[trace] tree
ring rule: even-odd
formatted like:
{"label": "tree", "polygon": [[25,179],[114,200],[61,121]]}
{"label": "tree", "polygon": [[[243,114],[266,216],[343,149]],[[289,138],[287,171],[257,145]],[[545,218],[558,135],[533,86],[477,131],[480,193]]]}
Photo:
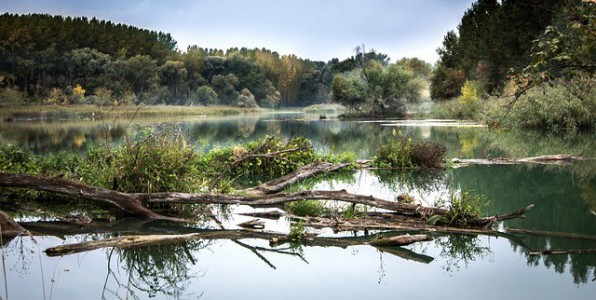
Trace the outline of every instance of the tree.
{"label": "tree", "polygon": [[237,106],[251,108],[258,107],[257,103],[254,96],[249,89],[245,88],[244,88],[238,96],[237,99]]}
{"label": "tree", "polygon": [[166,61],[159,69],[162,81],[169,89],[170,95],[169,95],[173,102],[179,102],[183,98],[188,95],[187,82],[187,71],[184,67],[184,63],[181,61]]}
{"label": "tree", "polygon": [[210,87],[206,85],[200,87],[192,94],[191,98],[192,100],[196,100],[201,103],[205,105],[213,105],[218,104],[218,96],[216,92]]}

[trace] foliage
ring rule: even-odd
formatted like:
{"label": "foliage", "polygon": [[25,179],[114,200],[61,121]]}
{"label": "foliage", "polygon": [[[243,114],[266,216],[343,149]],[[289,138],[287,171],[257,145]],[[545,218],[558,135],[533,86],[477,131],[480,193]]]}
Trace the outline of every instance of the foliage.
{"label": "foliage", "polygon": [[187,144],[186,139],[178,132],[168,129],[156,132],[150,129],[146,129],[139,132],[134,143],[128,143],[112,152],[111,164],[114,176],[114,189],[124,192],[143,192],[147,193],[176,191],[181,192],[190,192],[195,191],[197,180],[197,175],[191,162],[195,155],[194,148]]}
{"label": "foliage", "polygon": [[444,64],[439,63],[432,74],[431,81],[431,98],[437,101],[442,101],[455,98],[459,96],[465,81],[465,74],[461,70],[445,66]]}
{"label": "foliage", "polygon": [[530,56],[531,61],[523,71],[522,77],[517,79],[522,88],[558,78],[571,78],[586,73],[592,76],[596,70],[594,63],[596,50],[596,5],[594,1],[583,0],[569,2],[564,8],[562,15],[558,20],[555,25],[547,26],[542,35],[533,42],[532,52]]}
{"label": "foliage", "polygon": [[20,147],[16,145],[0,145],[0,171],[4,172],[17,173],[24,173],[37,174],[41,172],[39,161],[41,160],[40,157],[33,155],[30,150]]}
{"label": "foliage", "polygon": [[405,103],[416,103],[420,98],[423,86],[416,75],[411,71],[407,70],[405,66],[400,64],[389,64],[387,62],[370,59],[366,52],[357,47],[356,61],[360,68],[348,73],[335,75],[331,87],[333,100],[341,104],[356,110],[379,115],[395,115],[400,116],[405,113]]}
{"label": "foliage", "polygon": [[322,201],[312,200],[301,200],[303,201],[298,201],[286,203],[284,206],[287,212],[299,216],[322,216],[328,213],[328,208],[324,205]]}
{"label": "foliage", "polygon": [[442,168],[445,159],[446,147],[431,141],[414,140],[410,137],[402,134],[401,131],[397,132],[393,129],[393,136],[391,140],[382,145],[379,151],[379,155],[374,159],[373,164],[378,167],[383,168],[396,168],[400,169],[419,168]]}
{"label": "foliage", "polygon": [[256,101],[254,96],[249,89],[245,88],[241,91],[241,92],[237,99],[237,106],[242,107],[253,108],[258,107],[258,105]]}
{"label": "foliage", "polygon": [[304,236],[305,234],[304,221],[300,221],[298,222],[294,222],[291,224],[290,231],[289,235],[288,235],[291,240],[301,240]]}
{"label": "foliage", "polygon": [[[510,69],[521,70],[530,60],[528,55],[533,45],[533,40],[539,36],[546,26],[552,24],[554,18],[562,9],[567,0],[537,0],[523,1],[505,0],[501,1],[493,0],[476,0],[463,15],[456,31],[447,32],[442,47],[437,50],[440,57],[438,66],[433,75],[432,83],[433,99],[447,99],[458,96],[460,85],[446,91],[445,88],[450,86],[449,82],[459,82],[463,84],[464,80],[476,81],[488,94],[497,94],[505,84]],[[453,80],[455,74],[462,74],[461,81]]]}
{"label": "foliage", "polygon": [[[569,80],[560,79],[555,81],[550,85],[546,85],[530,89],[523,95],[518,98],[515,104],[515,108],[511,110],[508,118],[511,125],[520,127],[555,130],[560,130],[595,129],[596,123],[596,83],[593,77],[586,77]],[[498,118],[502,115],[502,107],[511,103],[508,99],[503,99],[499,101],[492,101],[491,105],[486,108],[487,115],[484,117],[484,121],[489,124],[499,122]],[[584,92],[578,96],[574,93],[570,93],[571,85],[583,85]]]}
{"label": "foliage", "polygon": [[15,89],[6,87],[8,88],[6,88],[0,89],[0,107],[17,107],[25,104],[26,103],[26,99],[25,94]]}
{"label": "foliage", "polygon": [[478,89],[475,82],[470,81],[466,81],[464,85],[461,90],[461,95],[459,98],[462,103],[466,106],[468,114],[473,116],[477,108],[478,96]]}
{"label": "foliage", "polygon": [[450,195],[448,212],[447,216],[450,224],[458,226],[466,226],[474,219],[481,217],[481,208],[488,205],[489,202],[483,197],[471,193],[466,191],[463,191],[458,194],[454,193]]}

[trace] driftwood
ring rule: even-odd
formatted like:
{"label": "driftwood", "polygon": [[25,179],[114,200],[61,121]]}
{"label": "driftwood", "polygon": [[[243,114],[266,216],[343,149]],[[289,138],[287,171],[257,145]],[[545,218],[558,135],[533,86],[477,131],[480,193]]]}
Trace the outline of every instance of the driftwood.
{"label": "driftwood", "polygon": [[[111,205],[117,207],[130,214],[153,219],[158,219],[182,222],[187,220],[160,215],[146,208],[143,204],[241,204],[256,207],[267,207],[289,202],[304,200],[332,200],[364,205],[414,217],[425,218],[435,215],[446,216],[450,213],[446,209],[401,203],[381,199],[371,196],[366,196],[349,193],[344,190],[336,191],[305,191],[289,193],[280,193],[265,195],[255,195],[251,196],[228,194],[197,194],[175,193],[140,193],[130,194],[94,187],[60,178],[50,178],[32,175],[0,173],[0,187],[8,187],[29,188],[52,192]],[[532,205],[506,215],[481,218],[470,218],[469,225],[489,227],[494,221],[500,221],[520,217],[533,206]]]}
{"label": "driftwood", "polygon": [[580,161],[586,158],[565,154],[558,154],[556,155],[547,155],[534,157],[522,158],[501,158],[479,159],[464,159],[454,158],[450,161],[458,167],[473,165],[508,165],[524,163],[547,164],[565,164],[570,163],[574,161]]}
{"label": "driftwood", "polygon": [[[225,239],[230,240],[253,239],[263,239],[271,241],[283,241],[278,244],[270,243],[274,246],[291,241],[296,241],[285,234],[272,232],[261,232],[249,230],[213,230],[187,234],[169,235],[138,235],[124,236],[95,241],[91,241],[57,246],[46,249],[45,251],[48,256],[57,256],[85,252],[105,248],[115,248],[124,249],[132,247],[165,244],[176,243],[184,241],[199,239]],[[344,248],[352,246],[373,244],[366,239],[342,238],[334,238],[311,236],[307,236],[299,240],[302,245],[316,247],[339,247]],[[416,236],[402,235],[394,237],[383,238],[375,241],[388,240],[399,240],[412,242],[429,240],[428,238],[422,239]],[[370,236],[369,239],[375,238]]]}
{"label": "driftwood", "polygon": [[527,254],[536,256],[539,255],[557,255],[578,254],[596,254],[596,249],[571,249],[563,250],[555,249],[557,250],[552,250],[532,251]]}
{"label": "driftwood", "polygon": [[424,234],[412,235],[406,234],[392,237],[385,238],[381,238],[370,242],[370,245],[375,246],[381,247],[402,246],[408,245],[416,242],[425,241],[430,241],[434,239],[429,235]]}
{"label": "driftwood", "polygon": [[580,239],[587,240],[596,241],[596,235],[589,235],[572,233],[560,232],[547,231],[535,230],[526,229],[512,228],[508,228],[505,230],[509,233],[522,234],[535,235],[551,237],[565,238],[574,239]]}
{"label": "driftwood", "polygon": [[6,237],[17,236],[21,234],[26,232],[27,230],[20,225],[4,212],[0,210],[0,235]]}
{"label": "driftwood", "polygon": [[277,210],[273,210],[271,211],[258,212],[246,213],[239,213],[237,214],[241,215],[258,218],[264,218],[273,220],[277,220],[286,215],[284,212]]}
{"label": "driftwood", "polygon": [[248,191],[254,194],[270,194],[280,192],[287,186],[302,180],[316,176],[320,174],[332,172],[346,167],[350,165],[349,163],[336,164],[319,162],[321,163],[316,163],[305,166],[295,171],[277,179],[267,182],[246,191]]}
{"label": "driftwood", "polygon": [[120,209],[128,214],[153,219],[161,219],[175,221],[184,221],[182,219],[169,217],[158,214],[147,208],[133,195],[111,190],[90,186],[85,184],[56,177],[52,178],[32,175],[22,174],[0,173],[0,187],[23,188],[34,189],[42,191],[51,192],[110,205]]}
{"label": "driftwood", "polygon": [[238,224],[236,224],[240,227],[250,229],[265,229],[264,222],[257,219],[254,220],[252,220]]}

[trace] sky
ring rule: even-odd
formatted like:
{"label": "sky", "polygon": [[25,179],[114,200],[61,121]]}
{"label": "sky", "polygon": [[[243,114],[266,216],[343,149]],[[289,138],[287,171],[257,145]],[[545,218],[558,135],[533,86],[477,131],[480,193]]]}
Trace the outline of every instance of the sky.
{"label": "sky", "polygon": [[417,57],[431,63],[439,59],[435,49],[441,46],[444,35],[450,30],[455,30],[464,13],[475,0],[178,0],[161,1],[145,0],[0,0],[0,13],[45,13],[54,15],[94,17],[141,28],[170,33],[177,42],[180,50],[185,51],[190,44],[205,48],[227,49],[232,47],[265,48],[284,54],[294,54],[302,58],[320,61],[327,61],[333,58],[345,59],[353,55],[356,46],[364,44],[366,48],[390,55],[393,62],[404,57]]}

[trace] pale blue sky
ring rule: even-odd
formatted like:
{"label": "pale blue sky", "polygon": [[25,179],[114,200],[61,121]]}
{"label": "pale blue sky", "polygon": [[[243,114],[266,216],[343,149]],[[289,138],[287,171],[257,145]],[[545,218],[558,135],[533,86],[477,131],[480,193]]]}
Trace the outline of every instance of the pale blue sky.
{"label": "pale blue sky", "polygon": [[45,13],[62,15],[95,17],[153,30],[168,32],[178,41],[179,48],[184,51],[188,45],[197,45],[201,47],[226,49],[230,47],[264,47],[285,54],[295,54],[303,58],[325,61],[335,57],[342,59],[352,56],[355,46],[364,43],[366,47],[389,55],[394,61],[404,57],[419,57],[433,64],[438,58],[434,49],[439,47],[446,32],[456,28],[463,14],[474,0],[257,0],[174,0],[166,1],[138,0],[128,1],[114,0],[86,1],[64,0],[1,0],[0,13]]}

